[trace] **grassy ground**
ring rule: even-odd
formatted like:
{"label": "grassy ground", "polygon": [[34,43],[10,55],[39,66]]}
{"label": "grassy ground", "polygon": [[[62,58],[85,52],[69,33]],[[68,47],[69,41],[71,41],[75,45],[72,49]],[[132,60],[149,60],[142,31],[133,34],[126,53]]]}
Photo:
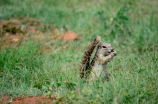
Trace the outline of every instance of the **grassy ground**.
{"label": "grassy ground", "polygon": [[[157,103],[158,101],[158,48],[158,1],[156,0],[103,0],[63,0],[25,0],[21,1],[17,0],[0,0],[0,19],[5,20],[9,18],[14,18],[18,16],[23,18],[25,17],[36,18],[48,24],[52,24],[61,31],[65,26],[68,30],[72,30],[81,36],[81,40],[68,43],[52,40],[55,43],[50,46],[53,48],[53,52],[48,54],[42,54],[39,52],[42,42],[28,41],[27,44],[22,44],[17,48],[8,48],[0,51],[0,93],[7,93],[13,96],[18,96],[26,94],[31,95],[38,95],[42,94],[50,96],[55,95],[65,103],[142,103]],[[108,65],[111,81],[103,83],[100,81],[89,84],[83,82],[79,77],[79,73],[78,69],[86,46],[98,35],[102,36],[102,42],[110,42],[117,52],[117,56]],[[67,43],[68,49],[64,51],[53,47],[61,47]]]}

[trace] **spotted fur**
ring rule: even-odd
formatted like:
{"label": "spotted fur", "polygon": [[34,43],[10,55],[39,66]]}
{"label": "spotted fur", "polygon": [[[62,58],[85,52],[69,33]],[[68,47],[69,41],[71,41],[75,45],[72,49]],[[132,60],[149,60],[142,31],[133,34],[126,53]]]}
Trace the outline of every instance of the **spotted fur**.
{"label": "spotted fur", "polygon": [[100,42],[101,38],[100,36],[97,36],[96,40],[95,38],[94,40],[88,47],[83,56],[80,69],[80,76],[81,78],[89,76],[90,70],[90,59],[93,52],[95,48],[98,44]]}

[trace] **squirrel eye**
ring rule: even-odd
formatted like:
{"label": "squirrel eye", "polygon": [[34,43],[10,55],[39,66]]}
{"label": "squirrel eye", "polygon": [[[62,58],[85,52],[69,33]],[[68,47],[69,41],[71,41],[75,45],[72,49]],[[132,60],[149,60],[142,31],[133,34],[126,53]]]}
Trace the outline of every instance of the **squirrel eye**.
{"label": "squirrel eye", "polygon": [[103,46],[101,47],[106,48],[106,46]]}

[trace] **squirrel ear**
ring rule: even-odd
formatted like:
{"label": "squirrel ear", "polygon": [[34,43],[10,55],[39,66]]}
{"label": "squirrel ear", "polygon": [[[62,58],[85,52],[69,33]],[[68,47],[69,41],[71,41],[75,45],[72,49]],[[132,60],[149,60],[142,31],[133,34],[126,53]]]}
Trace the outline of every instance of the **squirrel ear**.
{"label": "squirrel ear", "polygon": [[100,49],[102,47],[99,45],[98,44],[97,49]]}
{"label": "squirrel ear", "polygon": [[99,43],[97,47],[100,48],[101,48],[101,43]]}

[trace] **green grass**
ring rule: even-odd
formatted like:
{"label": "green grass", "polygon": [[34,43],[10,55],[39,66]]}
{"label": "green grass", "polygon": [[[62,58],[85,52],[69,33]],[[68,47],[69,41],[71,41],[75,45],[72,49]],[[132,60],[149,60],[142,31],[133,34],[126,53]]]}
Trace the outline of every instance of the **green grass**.
{"label": "green grass", "polygon": [[[9,18],[15,18],[19,16],[23,18],[27,17],[39,19],[45,23],[52,24],[61,31],[65,26],[68,30],[72,30],[81,36],[81,40],[68,43],[52,40],[56,44],[52,44],[53,52],[48,54],[44,54],[39,52],[42,42],[28,41],[27,44],[22,44],[16,48],[1,49],[0,54],[0,93],[7,93],[13,96],[18,96],[26,94],[31,95],[38,95],[43,94],[49,96],[55,94],[65,103],[115,103],[151,103],[153,104],[158,102],[158,49],[158,4],[157,0],[117,0],[90,0],[92,1],[78,0],[25,0],[21,1],[17,0],[0,0],[0,19],[5,20]],[[83,82],[79,77],[79,71],[78,71],[82,56],[87,46],[97,35],[102,36],[102,42],[110,42],[117,52],[117,56],[108,65],[111,81],[103,83],[100,81],[89,84]],[[66,43],[69,48],[65,51],[59,48],[65,45]]]}

